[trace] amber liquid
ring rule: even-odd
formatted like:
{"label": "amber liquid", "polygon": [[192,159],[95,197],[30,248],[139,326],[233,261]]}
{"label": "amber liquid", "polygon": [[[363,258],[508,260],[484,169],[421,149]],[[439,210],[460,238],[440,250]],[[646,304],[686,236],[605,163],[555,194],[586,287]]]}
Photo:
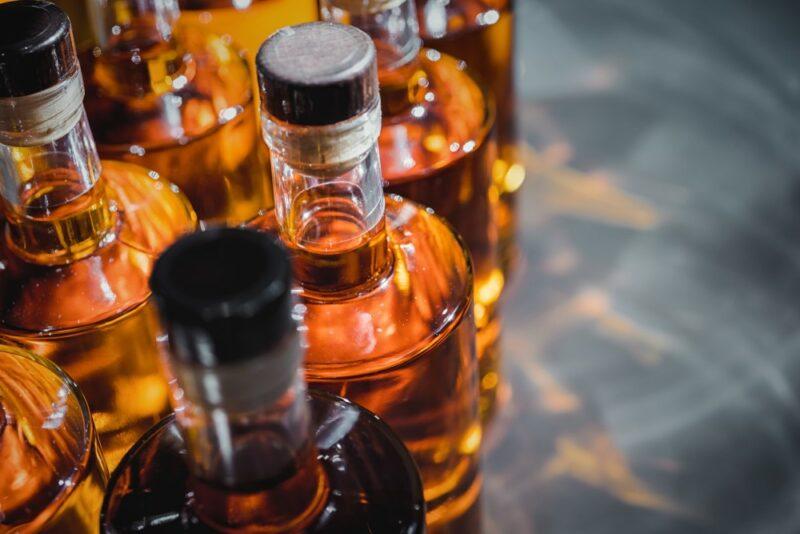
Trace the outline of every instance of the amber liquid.
{"label": "amber liquid", "polygon": [[[361,241],[340,240],[322,253],[310,254],[293,248],[295,268],[307,273],[332,263],[347,269],[361,269],[365,283],[346,290],[336,287],[334,293],[305,288],[298,294],[306,308],[305,323],[307,331],[306,377],[310,385],[348,398],[381,416],[404,441],[421,471],[430,525],[443,524],[469,507],[480,489],[478,453],[482,439],[477,403],[478,391],[470,268],[462,245],[444,223],[416,205],[395,197],[387,197],[386,222],[363,235]],[[259,229],[275,233],[277,224],[271,214],[254,222]],[[372,266],[379,266],[382,261],[389,263],[388,270],[376,269],[381,275],[377,281],[363,275]],[[327,225],[336,226],[332,217]]]}
{"label": "amber liquid", "polygon": [[518,141],[516,96],[514,80],[514,0],[451,0],[446,7],[447,23],[443,31],[435,31],[426,24],[425,5],[429,0],[417,0],[420,29],[426,45],[464,60],[489,86],[497,104],[497,126],[498,158],[493,167],[493,176],[499,192],[499,202],[497,212],[501,258],[506,276],[511,271],[516,258],[517,192],[525,179],[525,170],[519,161],[517,145]]}
{"label": "amber liquid", "polygon": [[238,2],[231,0],[179,0],[182,12],[181,23],[188,25],[199,25],[216,34],[230,36],[235,44],[243,49],[247,56],[253,80],[254,94],[259,95],[255,66],[255,57],[263,41],[273,33],[282,27],[317,20],[317,0],[254,0]]}
{"label": "amber liquid", "polygon": [[24,351],[2,345],[0,352],[0,468],[0,532],[96,532],[100,509],[107,473],[90,423],[88,409],[73,386],[56,370],[28,358]]}
{"label": "amber liquid", "polygon": [[[207,223],[234,224],[245,222],[272,205],[271,191],[258,137],[255,107],[246,63],[222,37],[190,29],[175,33],[174,43],[165,43],[151,37],[152,28],[134,29],[118,37],[119,41],[105,48],[102,53],[85,53],[81,60],[87,88],[86,108],[101,157],[132,162],[154,170],[179,187],[191,202],[200,219]],[[139,63],[132,62],[133,49],[141,59]]]}
{"label": "amber liquid", "polygon": [[493,414],[498,378],[500,322],[498,303],[504,284],[504,276],[500,266],[496,214],[497,192],[492,176],[492,167],[496,157],[496,146],[493,135],[494,115],[482,89],[454,58],[423,49],[416,64],[410,65],[411,71],[400,77],[405,83],[392,83],[389,73],[381,73],[381,93],[385,114],[379,142],[381,161],[387,192],[395,193],[430,207],[452,224],[457,232],[464,240],[471,254],[475,272],[475,320],[478,330],[478,350],[482,388],[481,413],[486,420]]}
{"label": "amber liquid", "polygon": [[[63,205],[48,205],[43,198],[55,199],[59,195],[30,193],[28,206],[10,215],[0,253],[5,268],[0,274],[0,337],[11,340],[58,364],[79,384],[90,405],[108,465],[114,467],[127,448],[168,409],[168,391],[157,364],[159,326],[155,310],[149,303],[148,275],[156,256],[182,233],[193,230],[197,221],[186,199],[162,180],[155,180],[143,169],[126,163],[104,161],[102,178],[87,192]],[[80,255],[68,256],[62,250],[80,250]],[[48,180],[33,180],[46,185]]]}

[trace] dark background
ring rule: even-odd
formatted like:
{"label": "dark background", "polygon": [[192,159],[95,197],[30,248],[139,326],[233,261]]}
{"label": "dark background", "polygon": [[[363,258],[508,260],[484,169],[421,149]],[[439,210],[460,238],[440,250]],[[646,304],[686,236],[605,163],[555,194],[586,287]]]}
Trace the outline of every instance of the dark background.
{"label": "dark background", "polygon": [[517,60],[527,179],[522,192],[522,268],[505,311],[505,404],[488,437],[483,505],[486,533],[584,534],[667,533],[800,533],[800,120],[800,2],[712,0],[518,0]]}

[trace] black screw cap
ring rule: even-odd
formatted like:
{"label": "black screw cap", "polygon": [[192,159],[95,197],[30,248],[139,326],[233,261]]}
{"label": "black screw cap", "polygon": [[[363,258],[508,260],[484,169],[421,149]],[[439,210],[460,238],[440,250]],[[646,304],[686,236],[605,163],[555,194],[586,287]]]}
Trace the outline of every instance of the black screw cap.
{"label": "black screw cap", "polygon": [[275,33],[262,44],[257,56],[257,68],[263,109],[270,115],[289,124],[312,126],[330,125],[355,117],[370,108],[379,98],[375,48],[370,37],[356,27],[324,22],[315,22],[282,28]]}
{"label": "black screw cap", "polygon": [[65,12],[53,4],[38,0],[19,0],[0,4],[0,97],[24,96],[42,91],[57,84],[65,79],[79,67],[69,19]]}
{"label": "black screw cap", "polygon": [[184,236],[168,248],[157,261],[150,278],[150,287],[168,334],[171,354],[180,361],[210,367],[263,356],[297,326],[292,318],[291,269],[288,253],[265,233],[241,228],[216,228]]}

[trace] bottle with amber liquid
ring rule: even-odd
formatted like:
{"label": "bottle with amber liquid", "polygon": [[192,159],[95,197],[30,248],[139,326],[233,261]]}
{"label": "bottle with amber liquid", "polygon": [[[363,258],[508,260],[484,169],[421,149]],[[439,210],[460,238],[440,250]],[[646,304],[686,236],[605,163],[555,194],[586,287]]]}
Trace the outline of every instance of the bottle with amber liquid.
{"label": "bottle with amber liquid", "polygon": [[309,384],[353,400],[385,419],[405,442],[421,470],[430,526],[440,525],[467,508],[479,492],[478,454],[482,436],[477,407],[477,368],[472,293],[472,271],[467,251],[445,221],[416,203],[383,194],[378,139],[381,126],[375,47],[368,35],[354,27],[328,23],[310,23],[280,30],[264,43],[256,60],[261,84],[262,122],[265,141],[270,145],[276,209],[253,223],[254,227],[279,235],[292,254],[298,297],[306,309],[305,323],[309,345],[304,364]]}
{"label": "bottle with amber liquid", "polygon": [[425,531],[424,502],[419,474],[407,450],[389,428],[374,415],[344,399],[320,392],[307,392],[302,370],[304,343],[296,321],[304,311],[291,296],[291,268],[287,253],[266,234],[247,229],[219,228],[187,236],[168,249],[157,262],[150,282],[168,335],[167,370],[171,376],[172,398],[175,413],[158,424],[132,449],[111,477],[102,510],[101,531],[111,533],[140,532],[406,533],[420,534]]}
{"label": "bottle with amber liquid", "polygon": [[[233,42],[242,47],[247,56],[251,69],[255,68],[254,59],[262,42],[275,31],[284,26],[317,20],[317,0],[178,0],[182,13],[180,25],[198,26],[218,35],[228,36]],[[258,98],[257,81],[253,75],[254,92]]]}
{"label": "bottle with amber liquid", "polygon": [[512,273],[517,254],[516,238],[517,214],[517,192],[525,180],[525,170],[518,153],[517,101],[515,87],[515,29],[514,22],[515,0],[416,0],[420,29],[425,45],[466,61],[467,65],[478,73],[481,79],[488,83],[497,103],[497,127],[498,157],[494,164],[492,173],[499,193],[497,216],[499,231],[500,254],[506,276]]}
{"label": "bottle with amber liquid", "polygon": [[413,0],[321,0],[321,13],[324,20],[348,23],[361,29],[372,37],[377,51],[383,124],[379,140],[379,146],[385,189],[431,208],[451,223],[464,240],[472,256],[475,272],[475,319],[478,330],[477,347],[480,365],[482,415],[487,419],[493,411],[498,376],[500,320],[497,304],[504,285],[504,277],[499,262],[495,213],[496,193],[491,172],[496,153],[493,131],[494,123],[494,106],[488,95],[464,67],[463,62],[433,49],[421,49]]}
{"label": "bottle with amber liquid", "polygon": [[61,370],[52,363],[24,350],[6,345],[0,345],[0,467],[0,532],[95,532],[107,476],[88,406],[74,382]]}
{"label": "bottle with amber liquid", "polygon": [[172,185],[153,172],[129,163],[99,160],[83,107],[83,85],[67,16],[56,5],[36,0],[22,0],[0,5],[0,201],[5,219],[0,245],[0,336],[57,363],[76,380],[88,399],[109,465],[114,465],[124,451],[167,410],[167,387],[158,371],[157,349],[158,321],[150,305],[147,281],[154,258],[173,240],[196,227],[196,217],[185,197]]}
{"label": "bottle with amber liquid", "polygon": [[227,38],[195,28],[180,27],[176,23],[180,14],[176,3],[159,0],[90,0],[99,45],[80,58],[87,87],[86,110],[101,156],[139,164],[163,174],[186,194],[201,220],[206,223],[235,225],[245,222],[273,204],[265,166],[260,159],[255,107],[248,65]]}

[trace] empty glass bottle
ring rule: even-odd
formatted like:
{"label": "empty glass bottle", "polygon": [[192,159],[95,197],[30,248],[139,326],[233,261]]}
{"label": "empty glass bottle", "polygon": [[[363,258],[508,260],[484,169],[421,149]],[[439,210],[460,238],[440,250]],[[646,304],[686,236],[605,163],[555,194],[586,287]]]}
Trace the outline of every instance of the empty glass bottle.
{"label": "empty glass bottle", "polygon": [[217,229],[187,236],[166,251],[157,263],[150,282],[169,336],[167,368],[172,377],[172,397],[175,413],[156,426],[133,448],[113,474],[103,508],[101,527],[103,532],[262,532],[421,533],[425,530],[424,503],[419,475],[407,450],[382,421],[351,402],[335,396],[306,390],[301,368],[304,344],[294,319],[302,316],[302,306],[295,305],[291,296],[291,270],[287,254],[268,235],[245,229]]}
{"label": "empty glass bottle", "polygon": [[308,383],[354,400],[384,418],[405,442],[421,470],[430,524],[434,527],[467,508],[479,492],[478,453],[482,437],[477,408],[477,368],[472,293],[472,273],[467,251],[448,225],[425,208],[396,196],[383,197],[378,140],[381,124],[375,47],[368,35],[353,27],[327,23],[310,23],[279,30],[262,46],[257,61],[262,90],[262,121],[265,138],[270,147],[276,205],[275,211],[253,222],[254,227],[279,235],[292,254],[298,296],[305,307],[309,346],[305,362]]}
{"label": "empty glass bottle", "polygon": [[182,193],[151,171],[128,163],[99,160],[82,105],[83,85],[67,16],[56,5],[35,0],[23,0],[0,5],[0,201],[5,219],[0,245],[0,335],[57,363],[76,380],[88,399],[108,462],[114,465],[121,455],[167,409],[167,388],[157,368],[158,321],[149,303],[147,280],[154,258],[178,236],[196,227],[195,215]]}

